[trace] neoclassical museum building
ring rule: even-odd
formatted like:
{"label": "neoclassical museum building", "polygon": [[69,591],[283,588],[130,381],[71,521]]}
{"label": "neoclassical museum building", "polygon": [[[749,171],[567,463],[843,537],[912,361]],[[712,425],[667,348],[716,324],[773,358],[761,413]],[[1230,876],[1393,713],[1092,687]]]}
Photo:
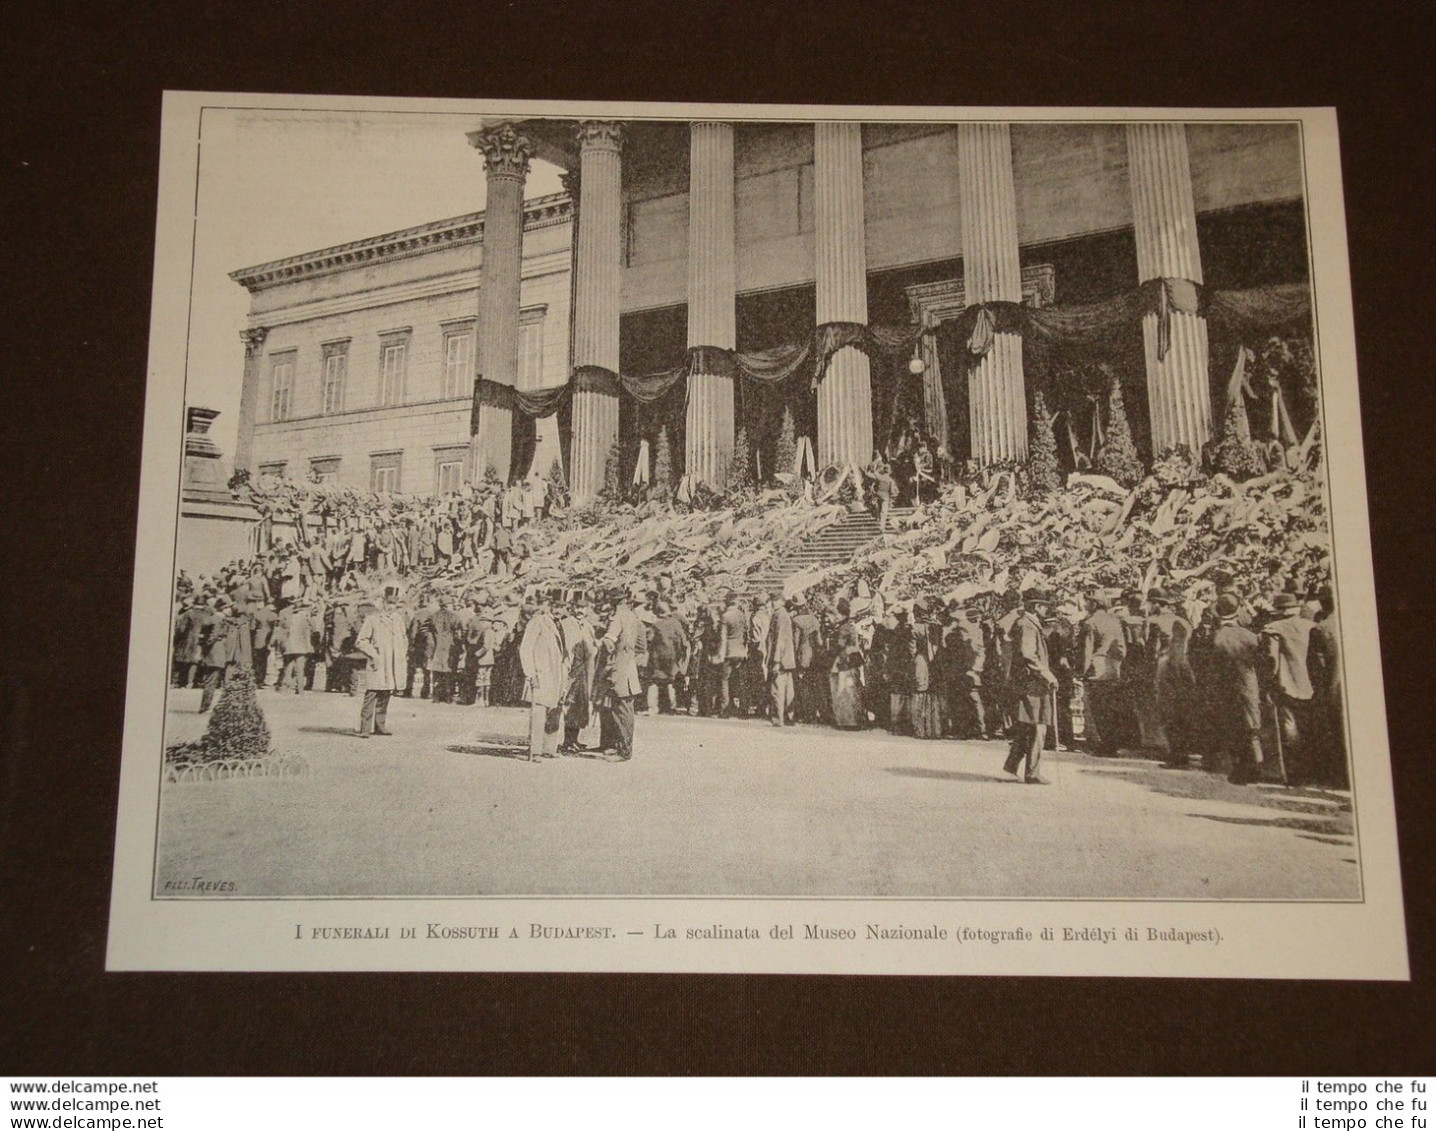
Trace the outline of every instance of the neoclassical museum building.
{"label": "neoclassical museum building", "polygon": [[[1070,464],[1102,430],[1101,382],[1121,381],[1133,438],[1147,457],[1184,443],[1196,453],[1218,432],[1235,348],[1271,328],[1310,323],[1301,128],[1296,123],[796,123],[490,119],[468,135],[487,181],[486,211],[234,271],[251,295],[236,464],[251,471],[330,479],[358,488],[414,493],[451,491],[492,469],[501,479],[561,465],[576,501],[592,497],[614,471],[628,478],[666,432],[676,474],[721,485],[740,429],[760,471],[772,457],[785,416],[814,449],[817,466],[865,464],[895,430],[916,421],[957,459],[984,464],[1025,458],[1038,392]],[[561,167],[567,192],[525,202],[525,180],[535,159]]]}

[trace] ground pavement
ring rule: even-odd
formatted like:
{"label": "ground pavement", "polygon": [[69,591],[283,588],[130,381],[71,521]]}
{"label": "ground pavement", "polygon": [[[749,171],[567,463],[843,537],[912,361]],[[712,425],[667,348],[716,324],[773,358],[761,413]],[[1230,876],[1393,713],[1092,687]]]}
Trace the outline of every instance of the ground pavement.
{"label": "ground pavement", "polygon": [[[388,717],[394,737],[355,738],[359,702],[341,694],[259,692],[277,749],[305,756],[307,777],[169,783],[162,790],[157,884],[198,875],[231,878],[239,896],[562,894],[1250,899],[1357,899],[1360,894],[1349,794],[1230,785],[1211,774],[1165,769],[1150,761],[1049,754],[1043,765],[1049,786],[1024,786],[1002,773],[1002,743],[931,741],[813,727],[775,728],[761,721],[639,716],[634,760],[616,765],[585,756],[529,764],[524,746],[528,712],[394,699]],[[197,738],[204,728],[196,690],[170,691],[169,742]]]}

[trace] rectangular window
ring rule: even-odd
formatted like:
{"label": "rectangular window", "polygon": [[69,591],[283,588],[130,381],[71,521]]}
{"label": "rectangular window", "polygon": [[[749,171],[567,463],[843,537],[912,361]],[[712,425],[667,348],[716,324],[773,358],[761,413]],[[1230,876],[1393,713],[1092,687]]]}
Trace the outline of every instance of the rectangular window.
{"label": "rectangular window", "polygon": [[381,348],[380,394],[379,402],[382,407],[403,404],[407,353],[407,341],[402,339],[383,341]]}
{"label": "rectangular window", "polygon": [[378,493],[396,493],[400,490],[401,474],[401,453],[394,452],[371,456],[371,491]]}
{"label": "rectangular window", "polygon": [[441,396],[446,399],[471,396],[475,368],[473,362],[474,331],[470,329],[447,331],[444,340],[444,372]]}
{"label": "rectangular window", "polygon": [[444,459],[437,464],[437,494],[442,495],[457,493],[462,487],[462,460],[456,459]]}
{"label": "rectangular window", "polygon": [[283,462],[260,464],[258,469],[261,476],[277,478],[283,478],[286,470],[286,464]]}
{"label": "rectangular window", "polygon": [[521,389],[536,389],[544,387],[543,376],[543,320],[541,315],[536,318],[525,318],[521,325],[517,387]]}
{"label": "rectangular window", "polygon": [[343,412],[345,401],[345,388],[347,373],[347,347],[326,349],[324,361],[322,411],[325,416]]}
{"label": "rectangular window", "polygon": [[295,358],[293,352],[274,358],[271,370],[271,409],[270,420],[275,421],[283,421],[289,419],[292,413]]}
{"label": "rectangular window", "polygon": [[317,457],[310,460],[310,480],[319,483],[333,481],[338,477],[341,462],[339,457]]}

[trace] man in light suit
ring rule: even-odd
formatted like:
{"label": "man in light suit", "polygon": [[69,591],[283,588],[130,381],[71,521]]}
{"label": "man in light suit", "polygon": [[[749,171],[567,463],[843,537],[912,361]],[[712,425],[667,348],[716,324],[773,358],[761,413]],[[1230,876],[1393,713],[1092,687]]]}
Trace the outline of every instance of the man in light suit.
{"label": "man in light suit", "polygon": [[610,645],[607,652],[607,704],[605,708],[609,715],[616,744],[615,749],[604,753],[605,761],[626,762],[632,758],[635,713],[634,700],[642,691],[639,675],[639,653],[646,654],[646,631],[635,612],[635,601],[642,597],[631,594],[620,594],[607,634]]}
{"label": "man in light suit", "polygon": [[562,592],[537,594],[537,609],[525,628],[519,647],[520,662],[525,678],[526,697],[530,704],[529,761],[533,763],[539,756],[556,759],[562,726],[562,710],[569,656],[563,633],[553,614],[554,607],[561,600]]}
{"label": "man in light suit", "polygon": [[1088,743],[1094,755],[1113,756],[1117,754],[1120,723],[1122,662],[1126,652],[1126,638],[1122,622],[1111,610],[1111,601],[1120,594],[1108,589],[1093,590],[1087,599],[1089,614],[1081,628],[1079,670],[1086,694],[1089,726]]}
{"label": "man in light suit", "polygon": [[764,652],[764,671],[767,679],[773,710],[772,725],[779,727],[792,724],[789,715],[794,693],[794,672],[796,668],[796,650],[793,630],[792,609],[796,602],[790,598],[785,604],[776,604],[769,617]]}
{"label": "man in light suit", "polygon": [[372,734],[386,736],[391,733],[386,728],[388,702],[392,694],[403,687],[407,671],[408,635],[405,617],[399,602],[398,586],[386,586],[382,606],[368,614],[359,630],[354,646],[367,658],[364,680],[364,696],[357,736],[366,739]]}

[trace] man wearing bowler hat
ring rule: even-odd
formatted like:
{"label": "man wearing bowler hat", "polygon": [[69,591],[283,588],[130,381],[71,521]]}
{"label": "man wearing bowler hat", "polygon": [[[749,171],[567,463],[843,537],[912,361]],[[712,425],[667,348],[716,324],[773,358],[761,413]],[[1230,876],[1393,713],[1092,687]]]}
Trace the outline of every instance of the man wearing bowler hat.
{"label": "man wearing bowler hat", "polygon": [[1024,768],[1022,779],[1028,784],[1041,785],[1049,784],[1039,773],[1045,730],[1054,723],[1053,694],[1058,681],[1049,665],[1046,635],[1042,619],[1050,613],[1053,598],[1043,590],[1031,590],[1023,595],[1023,610],[1011,626],[1009,637],[1012,658],[1010,678],[1014,715],[1012,743],[1004,768],[1005,772],[1016,775],[1020,768]]}

